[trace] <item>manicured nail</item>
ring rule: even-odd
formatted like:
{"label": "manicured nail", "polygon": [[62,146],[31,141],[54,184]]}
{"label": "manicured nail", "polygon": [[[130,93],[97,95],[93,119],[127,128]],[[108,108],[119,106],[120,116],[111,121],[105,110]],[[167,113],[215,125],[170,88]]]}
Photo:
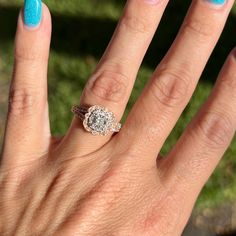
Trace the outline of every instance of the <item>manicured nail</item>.
{"label": "manicured nail", "polygon": [[227,1],[225,0],[208,0],[208,2],[209,2],[216,5],[222,5]]}
{"label": "manicured nail", "polygon": [[42,1],[40,0],[25,0],[24,5],[24,24],[29,27],[33,27],[32,28],[36,27],[40,24],[42,16]]}

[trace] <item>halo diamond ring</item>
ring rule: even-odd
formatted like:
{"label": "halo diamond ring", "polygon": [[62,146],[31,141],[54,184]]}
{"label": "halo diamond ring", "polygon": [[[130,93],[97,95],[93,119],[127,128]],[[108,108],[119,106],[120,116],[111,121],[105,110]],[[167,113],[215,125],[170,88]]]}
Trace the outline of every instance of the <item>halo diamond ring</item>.
{"label": "halo diamond ring", "polygon": [[89,107],[77,106],[77,105],[72,107],[72,112],[76,115],[83,121],[83,125],[86,131],[90,132],[94,135],[98,135],[103,136],[107,135],[111,132],[119,132],[121,128],[121,124],[117,122],[114,113],[110,111],[106,108],[98,105],[96,105]]}

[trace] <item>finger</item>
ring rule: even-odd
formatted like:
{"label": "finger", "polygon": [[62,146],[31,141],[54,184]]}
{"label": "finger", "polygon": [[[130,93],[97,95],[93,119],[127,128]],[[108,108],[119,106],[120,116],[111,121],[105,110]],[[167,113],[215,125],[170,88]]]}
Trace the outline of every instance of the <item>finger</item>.
{"label": "finger", "polygon": [[26,0],[24,10],[19,17],[15,45],[15,58],[13,78],[10,90],[9,107],[9,111],[5,138],[4,153],[4,163],[17,165],[15,164],[33,160],[46,152],[50,141],[50,136],[47,101],[47,72],[49,49],[51,33],[51,18],[48,8],[44,5],[40,8],[41,0]]}
{"label": "finger", "polygon": [[156,156],[178,119],[188,102],[195,88],[199,78],[221,33],[233,3],[234,1],[230,0],[221,5],[216,5],[204,0],[195,0],[192,5],[180,31],[173,45],[167,55],[158,67],[155,72],[152,79],[148,85],[132,111],[124,128],[120,135],[121,143],[123,139],[127,143],[120,144],[125,147],[134,143],[133,147],[139,146],[149,152],[153,152],[151,163],[156,160]]}
{"label": "finger", "polygon": [[[167,4],[167,0],[129,0],[126,5],[124,12],[112,39],[102,59],[87,84],[81,99],[81,104],[86,105],[101,105],[106,107],[110,110],[114,112],[118,122],[122,116],[131,92],[139,68],[148,47],[159,23],[162,15]],[[93,136],[89,133],[85,132],[81,122],[76,116],[65,140],[66,146],[71,144],[75,149],[78,148],[78,152],[82,154],[95,150],[104,145],[109,140],[110,136],[102,137]]]}
{"label": "finger", "polygon": [[190,124],[176,145],[168,155],[163,163],[163,166],[166,171],[163,179],[170,186],[177,186],[180,198],[185,199],[186,195],[188,198],[184,205],[188,206],[192,206],[201,189],[213,171],[229,145],[234,135],[236,126],[236,49],[231,54],[222,70],[214,89],[211,95],[195,118]]}

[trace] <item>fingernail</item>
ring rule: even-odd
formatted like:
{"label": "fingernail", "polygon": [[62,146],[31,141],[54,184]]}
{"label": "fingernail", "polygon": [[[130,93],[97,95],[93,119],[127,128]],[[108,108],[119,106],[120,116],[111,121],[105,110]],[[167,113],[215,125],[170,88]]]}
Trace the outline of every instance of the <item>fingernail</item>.
{"label": "fingernail", "polygon": [[35,28],[36,27],[40,24],[42,16],[42,1],[40,0],[25,0],[24,5],[24,24],[29,27]]}
{"label": "fingernail", "polygon": [[208,2],[209,2],[216,5],[221,5],[225,4],[226,0],[208,0]]}

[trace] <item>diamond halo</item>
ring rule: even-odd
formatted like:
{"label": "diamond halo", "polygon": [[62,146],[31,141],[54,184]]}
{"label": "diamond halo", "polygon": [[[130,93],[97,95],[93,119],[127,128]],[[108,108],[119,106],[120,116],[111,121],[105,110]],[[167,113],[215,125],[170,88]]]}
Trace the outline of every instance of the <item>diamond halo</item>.
{"label": "diamond halo", "polygon": [[91,107],[90,107],[84,117],[83,124],[83,125],[85,129],[86,130],[94,135],[100,135],[104,136],[109,134],[109,132],[119,132],[121,128],[121,124],[116,122],[116,120],[114,114],[106,108],[101,106],[96,105]]}

